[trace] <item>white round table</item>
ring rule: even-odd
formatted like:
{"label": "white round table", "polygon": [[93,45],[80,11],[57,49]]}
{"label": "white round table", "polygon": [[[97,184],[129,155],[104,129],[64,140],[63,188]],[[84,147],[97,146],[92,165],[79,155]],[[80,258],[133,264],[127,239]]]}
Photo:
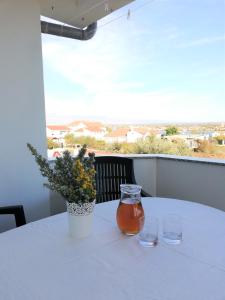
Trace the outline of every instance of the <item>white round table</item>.
{"label": "white round table", "polygon": [[74,240],[68,236],[67,213],[61,214],[28,224],[22,227],[0,234],[0,300],[7,300],[108,300],[225,300],[225,213],[210,207],[190,202],[163,198],[143,198],[142,201],[146,215],[158,216],[160,220],[166,213],[175,213],[181,215],[183,222],[183,242],[179,245],[167,245],[162,241],[154,248],[145,248],[138,244],[137,237],[127,237],[121,234],[117,228],[115,217],[118,201],[113,201],[96,205],[93,230],[92,236],[82,240]]}

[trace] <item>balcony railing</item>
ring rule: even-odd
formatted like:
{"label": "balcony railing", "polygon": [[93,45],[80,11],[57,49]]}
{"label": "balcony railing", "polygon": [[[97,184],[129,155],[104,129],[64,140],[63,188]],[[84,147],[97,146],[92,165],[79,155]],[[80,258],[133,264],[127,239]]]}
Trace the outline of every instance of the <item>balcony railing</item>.
{"label": "balcony railing", "polygon": [[[225,161],[221,160],[204,159],[187,157],[182,157],[166,155],[126,155],[134,160],[134,168],[136,180],[143,188],[147,192],[154,196],[174,198],[196,202],[211,206],[225,211]],[[54,193],[50,193],[50,199],[51,213],[54,214],[65,210],[65,205],[63,200],[59,196]]]}

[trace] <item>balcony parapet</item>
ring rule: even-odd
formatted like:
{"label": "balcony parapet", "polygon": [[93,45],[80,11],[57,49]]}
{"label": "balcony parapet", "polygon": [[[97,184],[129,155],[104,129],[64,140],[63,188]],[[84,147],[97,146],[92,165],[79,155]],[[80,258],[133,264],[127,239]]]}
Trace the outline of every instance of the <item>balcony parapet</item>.
{"label": "balcony parapet", "polygon": [[208,164],[212,165],[213,164],[225,166],[225,160],[220,159],[202,158],[186,156],[169,155],[165,154],[118,154],[116,155],[111,155],[114,156],[119,156],[128,157],[134,159],[156,159],[175,160],[179,161],[188,162],[199,163]]}
{"label": "balcony parapet", "polygon": [[[111,156],[125,156],[133,159],[134,163],[134,168],[136,180],[143,188],[147,192],[153,196],[180,199],[205,204],[225,211],[225,160],[201,158],[179,156],[158,154],[131,154],[127,155],[115,154]],[[51,203],[53,213],[59,212],[54,199]],[[51,160],[53,164],[55,161]]]}

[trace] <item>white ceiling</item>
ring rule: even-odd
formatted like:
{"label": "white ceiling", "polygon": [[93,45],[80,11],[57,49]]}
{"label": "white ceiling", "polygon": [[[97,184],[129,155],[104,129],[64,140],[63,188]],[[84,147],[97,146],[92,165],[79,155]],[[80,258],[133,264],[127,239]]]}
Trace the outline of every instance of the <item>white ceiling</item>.
{"label": "white ceiling", "polygon": [[[135,0],[38,0],[40,4],[41,11],[41,15],[48,17],[79,28],[83,28],[96,21],[104,17],[110,13],[123,6]],[[108,11],[106,10],[108,6]]]}

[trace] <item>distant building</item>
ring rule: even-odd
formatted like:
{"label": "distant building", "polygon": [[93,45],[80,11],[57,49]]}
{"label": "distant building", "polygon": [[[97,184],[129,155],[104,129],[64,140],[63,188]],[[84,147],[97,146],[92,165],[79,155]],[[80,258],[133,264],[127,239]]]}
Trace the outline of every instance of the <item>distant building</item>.
{"label": "distant building", "polygon": [[61,145],[63,146],[64,144],[64,139],[65,135],[69,133],[70,132],[70,128],[64,125],[47,125],[46,134],[48,136],[46,137],[55,141]]}
{"label": "distant building", "polygon": [[109,143],[116,143],[114,142],[123,143],[123,142],[132,143],[136,142],[140,139],[145,139],[149,134],[148,132],[140,129],[126,128],[120,128],[111,132],[104,137],[104,140]]}
{"label": "distant building", "polygon": [[69,129],[70,127],[70,132],[74,134],[75,137],[88,136],[96,138],[94,139],[98,139],[102,140],[106,134],[107,131],[105,126],[101,123],[100,122],[84,121],[75,121],[68,124]]}
{"label": "distant building", "polygon": [[127,141],[127,133],[129,129],[125,128],[121,128],[114,130],[106,135],[105,136],[104,138],[105,142],[110,143],[116,143],[114,142],[122,143]]}

